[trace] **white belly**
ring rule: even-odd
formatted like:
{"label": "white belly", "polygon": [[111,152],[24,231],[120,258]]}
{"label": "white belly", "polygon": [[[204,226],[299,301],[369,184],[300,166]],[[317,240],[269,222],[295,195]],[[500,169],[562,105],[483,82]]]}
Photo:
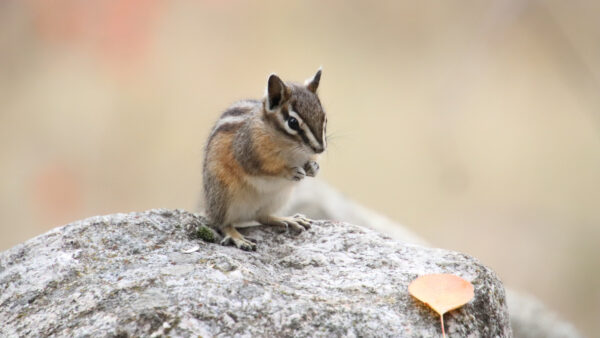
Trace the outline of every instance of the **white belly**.
{"label": "white belly", "polygon": [[247,181],[250,187],[238,196],[234,197],[231,202],[227,214],[228,223],[238,223],[251,221],[255,221],[260,216],[271,215],[283,207],[289,196],[296,182],[282,178],[264,177],[250,177]]}

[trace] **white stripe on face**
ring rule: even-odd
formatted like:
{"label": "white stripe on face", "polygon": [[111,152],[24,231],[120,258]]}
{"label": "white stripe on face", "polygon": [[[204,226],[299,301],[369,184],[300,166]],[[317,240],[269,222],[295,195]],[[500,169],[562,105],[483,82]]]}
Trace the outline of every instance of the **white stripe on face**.
{"label": "white stripe on face", "polygon": [[[290,115],[298,120],[300,127],[304,132],[308,139],[312,147],[316,148],[317,149],[321,147],[319,143],[311,131],[307,124],[304,123],[297,113],[291,110],[289,112]],[[290,128],[287,125],[286,123],[286,128]]]}

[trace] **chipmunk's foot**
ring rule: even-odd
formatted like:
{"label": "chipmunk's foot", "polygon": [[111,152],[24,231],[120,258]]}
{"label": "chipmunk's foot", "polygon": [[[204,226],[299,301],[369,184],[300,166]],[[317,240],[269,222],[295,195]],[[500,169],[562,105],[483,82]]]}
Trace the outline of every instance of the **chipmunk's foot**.
{"label": "chipmunk's foot", "polygon": [[304,169],[306,173],[306,176],[315,177],[317,174],[320,168],[319,164],[315,161],[309,161],[304,165]]}
{"label": "chipmunk's foot", "polygon": [[246,238],[241,234],[232,226],[229,226],[222,230],[224,234],[224,238],[221,242],[221,245],[229,245],[234,244],[238,248],[242,250],[249,251],[256,251],[256,243],[251,240]]}
{"label": "chipmunk's foot", "polygon": [[269,216],[258,220],[259,223],[275,227],[283,232],[286,229],[291,229],[297,232],[301,232],[305,230],[310,229],[312,221],[303,215],[299,214],[295,214],[294,216],[290,217],[283,217]]}

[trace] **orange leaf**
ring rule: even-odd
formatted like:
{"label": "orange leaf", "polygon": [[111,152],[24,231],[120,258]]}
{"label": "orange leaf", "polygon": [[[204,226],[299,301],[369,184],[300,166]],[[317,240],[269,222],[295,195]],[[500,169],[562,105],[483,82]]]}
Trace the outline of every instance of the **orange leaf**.
{"label": "orange leaf", "polygon": [[442,332],[445,337],[445,332],[443,322],[443,314],[451,310],[459,308],[474,298],[474,288],[471,283],[455,275],[449,274],[430,274],[419,277],[410,283],[408,289],[410,294],[426,304],[439,314],[441,318]]}

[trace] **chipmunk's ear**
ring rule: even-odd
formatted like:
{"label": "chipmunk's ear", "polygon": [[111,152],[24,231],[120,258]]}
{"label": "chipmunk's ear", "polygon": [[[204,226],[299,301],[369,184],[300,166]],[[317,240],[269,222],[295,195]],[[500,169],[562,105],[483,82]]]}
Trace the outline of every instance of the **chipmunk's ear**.
{"label": "chipmunk's ear", "polygon": [[306,80],[305,82],[306,88],[315,94],[318,88],[321,76],[322,70],[323,69],[319,68],[315,75],[311,78]]}
{"label": "chipmunk's ear", "polygon": [[277,75],[271,74],[268,79],[267,91],[266,100],[267,100],[266,104],[267,110],[272,111],[279,107],[288,100],[291,95],[291,91]]}

